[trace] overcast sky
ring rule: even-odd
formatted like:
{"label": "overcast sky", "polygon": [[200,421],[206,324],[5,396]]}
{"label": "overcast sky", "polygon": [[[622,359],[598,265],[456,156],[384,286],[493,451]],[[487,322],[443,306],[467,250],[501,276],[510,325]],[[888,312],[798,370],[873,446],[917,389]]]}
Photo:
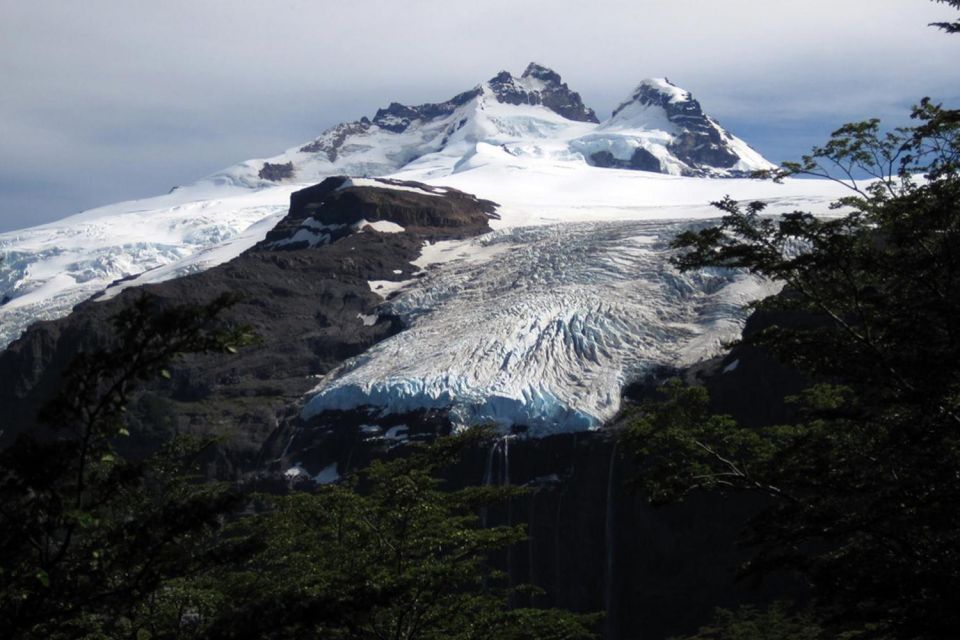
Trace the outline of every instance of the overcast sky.
{"label": "overcast sky", "polygon": [[797,157],[843,122],[875,116],[902,124],[911,104],[926,94],[955,105],[960,101],[960,36],[948,36],[924,25],[956,13],[926,0],[549,0],[188,0],[0,0],[0,231],[39,224],[101,204],[162,193],[247,158],[269,156],[311,139],[333,124],[371,114],[391,101],[410,103],[442,101],[506,69],[518,75],[532,59],[554,68],[603,118],[645,77],[662,76],[693,92],[708,112],[775,162]]}

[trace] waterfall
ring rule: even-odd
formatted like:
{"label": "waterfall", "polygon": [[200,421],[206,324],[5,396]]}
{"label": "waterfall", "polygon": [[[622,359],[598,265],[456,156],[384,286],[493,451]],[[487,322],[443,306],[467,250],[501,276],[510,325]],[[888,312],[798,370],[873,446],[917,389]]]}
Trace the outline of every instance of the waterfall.
{"label": "waterfall", "polygon": [[[487,456],[486,464],[482,482],[483,486],[510,486],[509,459],[509,440],[515,436],[504,435],[493,441]],[[495,463],[499,465],[495,468]]]}
{"label": "waterfall", "polygon": [[[510,486],[509,458],[509,444],[511,436],[505,434],[502,438],[500,476],[501,486]],[[514,576],[514,549],[515,545],[509,545],[506,551],[508,587],[512,588],[516,583]],[[506,503],[506,508],[507,526],[513,526],[513,499],[508,499]],[[512,608],[516,606],[516,599],[515,594],[511,592],[508,601],[508,605]]]}
{"label": "waterfall", "polygon": [[[509,441],[515,436],[505,435],[493,440],[488,453],[482,481],[483,486],[497,486],[504,487],[510,485],[509,453]],[[513,544],[506,548],[506,570],[508,581],[508,585],[512,587],[515,583],[513,570],[514,554]],[[506,526],[513,526],[512,500],[506,500]],[[483,506],[480,513],[481,527],[486,528],[489,523],[489,510],[487,506]],[[514,597],[511,593],[509,601],[510,606],[514,606]]]}
{"label": "waterfall", "polygon": [[290,449],[294,441],[300,430],[300,427],[294,426],[291,431],[291,435],[287,442],[278,459],[279,460],[285,460]]}
{"label": "waterfall", "polygon": [[506,435],[502,437],[503,446],[502,455],[503,457],[501,469],[501,486],[510,486],[509,463],[509,441],[511,437]]}
{"label": "waterfall", "polygon": [[616,541],[616,466],[617,443],[615,442],[612,448],[608,470],[608,477],[606,493],[605,542],[606,551],[604,581],[604,606],[606,613],[606,632],[605,636],[606,640],[617,640],[619,628],[617,617],[618,613],[617,608],[618,602],[614,580]]}
{"label": "waterfall", "polygon": [[499,439],[492,442],[487,458],[486,465],[482,481],[483,486],[491,486],[493,479],[493,466],[495,455],[500,443]]}
{"label": "waterfall", "polygon": [[[482,486],[491,486],[494,480],[493,469],[494,460],[501,441],[498,439],[493,441],[487,456],[486,464],[484,474],[482,480]],[[486,529],[488,522],[488,507],[485,505],[481,507],[481,527]]]}
{"label": "waterfall", "polygon": [[[528,507],[528,529],[527,552],[528,576],[527,582],[532,585],[537,586],[535,567],[535,551],[534,547],[536,543],[534,529],[535,531],[536,496],[540,490],[538,487],[529,494]],[[535,606],[536,602],[536,596],[532,595],[529,598],[529,606]]]}

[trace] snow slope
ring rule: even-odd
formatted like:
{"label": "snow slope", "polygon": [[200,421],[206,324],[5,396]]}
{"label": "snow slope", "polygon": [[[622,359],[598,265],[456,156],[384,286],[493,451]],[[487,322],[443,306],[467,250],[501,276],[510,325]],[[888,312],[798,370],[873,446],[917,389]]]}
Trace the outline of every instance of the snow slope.
{"label": "snow slope", "polygon": [[171,278],[208,268],[229,260],[257,242],[287,212],[289,193],[298,187],[286,186],[260,191],[222,187],[201,183],[160,197],[121,203],[92,210],[46,225],[0,234],[0,295],[4,301],[0,309],[0,348],[17,338],[28,325],[37,320],[55,319],[68,314],[74,305],[105,289],[114,281],[142,274],[140,278],[121,286]]}

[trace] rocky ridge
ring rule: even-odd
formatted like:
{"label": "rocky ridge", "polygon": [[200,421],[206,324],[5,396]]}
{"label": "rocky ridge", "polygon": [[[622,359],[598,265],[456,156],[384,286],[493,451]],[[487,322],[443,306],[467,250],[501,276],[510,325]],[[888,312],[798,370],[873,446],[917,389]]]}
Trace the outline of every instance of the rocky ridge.
{"label": "rocky ridge", "polygon": [[[18,432],[36,428],[36,410],[56,392],[61,374],[74,355],[105,340],[108,318],[145,293],[164,303],[203,303],[226,291],[239,294],[243,300],[226,315],[228,320],[251,325],[264,342],[229,359],[192,356],[171,371],[171,379],[156,382],[135,400],[130,412],[140,434],[129,446],[144,451],[174,433],[226,434],[211,475],[228,478],[255,465],[261,447],[277,425],[278,414],[314,384],[314,378],[402,328],[395,318],[375,312],[382,299],[369,282],[411,279],[420,269],[412,264],[427,240],[459,238],[487,231],[497,205],[449,188],[439,192],[429,185],[377,183],[354,186],[346,177],[337,177],[291,195],[291,209],[266,240],[226,263],[194,275],[139,287],[135,279],[117,283],[119,294],[83,302],[65,319],[35,323],[0,355],[0,403],[8,408],[0,444],[10,441]],[[295,238],[308,218],[317,224],[342,228],[342,232],[323,243],[286,242]],[[396,232],[379,231],[377,222],[406,227]],[[355,225],[362,218],[372,224]]]}
{"label": "rocky ridge", "polygon": [[[213,177],[253,186],[292,180],[311,181],[325,173],[338,172],[359,176],[382,175],[403,169],[429,155],[442,154],[466,158],[476,144],[495,144],[528,152],[544,153],[545,145],[558,147],[545,153],[555,156],[562,147],[569,154],[581,154],[579,162],[601,167],[695,176],[718,177],[743,176],[751,171],[773,166],[707,116],[692,95],[663,79],[644,81],[604,123],[555,70],[531,62],[519,77],[503,70],[487,81],[444,102],[407,105],[394,102],[378,110],[373,117],[334,126],[310,142],[274,158],[252,161],[221,172]],[[294,172],[278,172],[275,168],[292,162]],[[625,125],[623,115],[632,114],[631,121]]]}

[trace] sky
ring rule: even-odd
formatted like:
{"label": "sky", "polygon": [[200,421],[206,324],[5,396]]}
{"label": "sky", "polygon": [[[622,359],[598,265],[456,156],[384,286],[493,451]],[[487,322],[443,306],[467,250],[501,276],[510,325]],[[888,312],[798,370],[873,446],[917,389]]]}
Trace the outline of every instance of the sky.
{"label": "sky", "polygon": [[643,78],[664,76],[694,94],[707,112],[774,162],[797,158],[842,123],[876,116],[896,126],[906,122],[910,106],[926,95],[955,106],[960,102],[960,36],[949,36],[925,25],[954,17],[956,11],[926,0],[549,0],[163,0],[0,0],[0,232],[45,223],[95,206],[163,193],[248,158],[267,157],[312,139],[335,123],[356,120],[393,101],[415,104],[442,101],[506,69],[518,75],[533,60],[555,69],[604,118]]}

